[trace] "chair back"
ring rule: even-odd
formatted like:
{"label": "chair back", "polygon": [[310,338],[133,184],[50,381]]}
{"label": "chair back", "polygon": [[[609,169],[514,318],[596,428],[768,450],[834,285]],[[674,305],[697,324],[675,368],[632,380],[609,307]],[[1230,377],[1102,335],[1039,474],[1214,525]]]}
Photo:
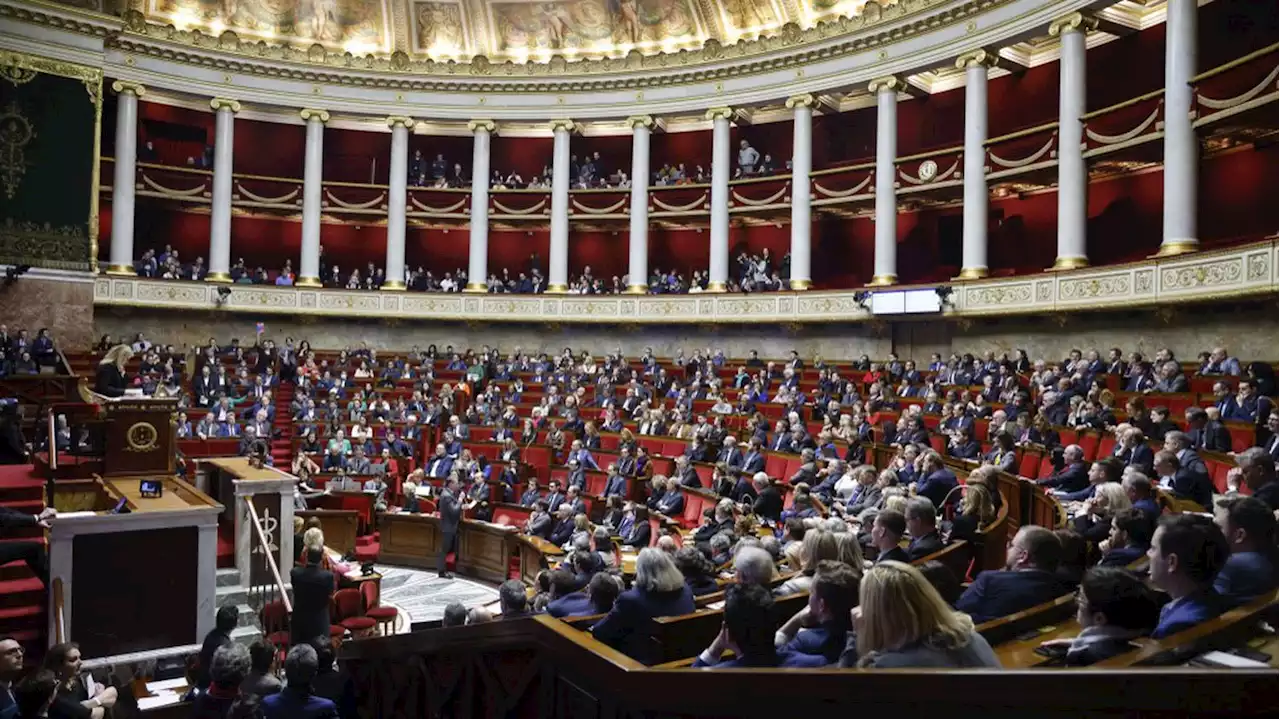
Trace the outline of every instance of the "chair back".
{"label": "chair back", "polygon": [[259,620],[265,635],[269,635],[275,632],[288,630],[288,612],[282,600],[277,600],[265,604],[259,612]]}
{"label": "chair back", "polygon": [[333,609],[333,617],[330,622],[336,624],[345,619],[356,617],[362,615],[362,599],[360,591],[353,588],[347,588],[336,591],[332,599]]}
{"label": "chair back", "polygon": [[374,581],[365,581],[360,583],[359,590],[366,611],[371,608],[379,606],[380,602],[380,591],[379,583]]}

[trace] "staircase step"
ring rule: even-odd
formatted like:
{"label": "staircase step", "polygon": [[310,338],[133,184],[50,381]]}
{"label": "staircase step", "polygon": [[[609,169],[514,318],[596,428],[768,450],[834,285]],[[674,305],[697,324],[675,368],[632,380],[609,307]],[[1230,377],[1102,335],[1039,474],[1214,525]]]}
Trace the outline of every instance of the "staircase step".
{"label": "staircase step", "polygon": [[7,635],[21,629],[33,629],[39,631],[45,627],[45,608],[41,605],[26,605],[17,607],[0,608],[0,635]]}
{"label": "staircase step", "polygon": [[42,498],[28,499],[6,499],[0,502],[0,507],[2,507],[26,514],[38,514],[44,509],[45,504]]}
{"label": "staircase step", "polygon": [[0,608],[10,608],[28,605],[44,606],[45,600],[45,588],[41,581],[28,572],[28,577],[0,581]]}
{"label": "staircase step", "polygon": [[220,588],[238,585],[240,580],[240,573],[239,569],[233,567],[231,568],[220,568],[216,570],[216,587]]}

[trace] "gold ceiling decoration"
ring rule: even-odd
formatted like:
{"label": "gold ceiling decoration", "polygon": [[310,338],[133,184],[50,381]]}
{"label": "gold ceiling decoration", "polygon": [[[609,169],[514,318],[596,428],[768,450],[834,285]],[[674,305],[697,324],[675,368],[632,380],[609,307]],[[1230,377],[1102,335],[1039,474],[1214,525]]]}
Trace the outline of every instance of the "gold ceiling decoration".
{"label": "gold ceiling decoration", "polygon": [[709,48],[715,50],[767,38],[799,39],[809,30],[831,20],[859,18],[875,22],[884,14],[899,16],[940,4],[942,0],[130,0],[129,5],[142,15],[128,22],[132,31],[147,23],[172,27],[179,32],[196,31],[214,37],[228,36],[235,43],[319,47],[321,52],[392,59],[495,63],[549,63],[555,58],[565,61],[656,55]]}

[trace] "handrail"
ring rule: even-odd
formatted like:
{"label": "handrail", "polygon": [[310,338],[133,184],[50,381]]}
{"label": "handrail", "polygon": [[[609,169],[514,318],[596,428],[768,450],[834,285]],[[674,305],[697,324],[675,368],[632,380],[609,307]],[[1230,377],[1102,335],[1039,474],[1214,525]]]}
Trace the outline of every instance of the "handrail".
{"label": "handrail", "polygon": [[66,371],[68,377],[79,377],[60,347],[55,344],[55,351],[59,360]]}
{"label": "handrail", "polygon": [[64,591],[63,582],[61,577],[54,577],[51,588],[54,614],[54,625],[55,643],[60,644],[65,642],[68,633],[65,626]]}
{"label": "handrail", "polygon": [[1000,136],[989,138],[984,142],[984,146],[988,147],[994,144],[1035,134],[1050,129],[1056,129],[1059,124],[1057,120],[1005,134]]}
{"label": "handrail", "polygon": [[1280,47],[1280,43],[1273,43],[1268,46],[1214,68],[1210,69],[1192,77],[1191,82],[1195,83],[1218,75],[1258,58],[1277,51]]}
{"label": "handrail", "polygon": [[292,613],[292,605],[288,594],[285,590],[281,574],[274,555],[270,550],[271,544],[263,528],[254,503],[251,497],[245,497],[246,504],[257,536],[262,547],[264,556],[270,569],[277,587],[281,594],[281,599],[287,613]]}
{"label": "handrail", "polygon": [[1106,113],[1125,108],[1163,95],[1165,90],[1161,88],[1130,99],[1096,110],[1084,113],[1080,117],[1081,121],[1088,120]]}
{"label": "handrail", "polygon": [[49,409],[47,413],[47,440],[50,472],[56,472],[58,468],[58,462],[56,440],[56,418],[53,410]]}

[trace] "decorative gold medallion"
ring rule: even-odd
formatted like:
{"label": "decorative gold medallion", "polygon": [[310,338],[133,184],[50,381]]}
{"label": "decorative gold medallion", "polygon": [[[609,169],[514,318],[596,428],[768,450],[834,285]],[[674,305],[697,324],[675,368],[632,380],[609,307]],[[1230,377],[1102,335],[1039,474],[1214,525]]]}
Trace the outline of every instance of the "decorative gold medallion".
{"label": "decorative gold medallion", "polygon": [[146,422],[138,422],[129,427],[126,433],[126,439],[129,451],[138,452],[150,452],[158,447],[158,431],[153,424]]}
{"label": "decorative gold medallion", "polygon": [[920,180],[926,182],[932,181],[936,177],[938,168],[936,162],[932,160],[926,160],[919,166],[918,175]]}
{"label": "decorative gold medallion", "polygon": [[36,135],[30,121],[23,115],[16,101],[10,103],[0,116],[0,181],[3,185],[5,194],[8,199],[13,199],[26,172],[27,161],[25,155],[25,148]]}

